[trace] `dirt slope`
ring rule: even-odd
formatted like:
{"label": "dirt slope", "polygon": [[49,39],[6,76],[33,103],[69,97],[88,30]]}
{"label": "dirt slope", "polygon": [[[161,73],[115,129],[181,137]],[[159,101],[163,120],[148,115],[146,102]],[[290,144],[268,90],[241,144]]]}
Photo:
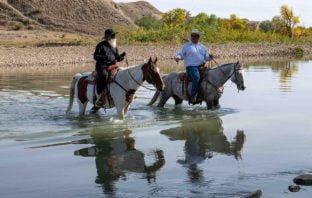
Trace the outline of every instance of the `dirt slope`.
{"label": "dirt slope", "polygon": [[134,21],[144,15],[152,15],[159,16],[160,12],[150,4],[146,2],[123,3],[119,4],[115,3],[111,0],[0,0],[0,29],[9,28],[14,30],[25,29],[44,29],[56,31],[62,31],[77,32],[93,34],[102,34],[103,29],[116,26],[117,25],[125,25],[134,27]]}
{"label": "dirt slope", "polygon": [[120,3],[118,4],[120,8],[124,13],[134,21],[138,20],[139,19],[143,16],[152,16],[157,18],[160,19],[162,13],[152,5],[149,3],[145,1],[136,1],[138,2],[124,3]]}

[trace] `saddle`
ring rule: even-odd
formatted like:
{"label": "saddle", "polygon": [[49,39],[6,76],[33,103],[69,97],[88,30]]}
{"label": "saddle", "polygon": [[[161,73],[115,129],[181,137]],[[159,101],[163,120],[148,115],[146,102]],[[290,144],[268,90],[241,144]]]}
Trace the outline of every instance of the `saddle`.
{"label": "saddle", "polygon": [[[101,95],[99,95],[96,91],[96,86],[97,82],[96,80],[97,76],[97,72],[95,71],[93,71],[91,75],[90,74],[86,80],[87,80],[88,84],[94,85],[93,91],[94,95],[93,100],[93,104],[98,107],[105,108],[111,108],[115,106],[109,90],[108,88],[108,84],[112,83],[114,80],[114,78],[118,70],[118,66],[116,65],[110,65],[106,70],[108,71],[109,75],[108,77],[106,86],[103,91]],[[99,99],[97,98],[100,97]]]}
{"label": "saddle", "polygon": [[[191,82],[192,80],[190,76],[188,76],[186,72],[181,72],[179,75],[179,77],[182,82],[186,81]],[[206,72],[208,69],[208,67],[203,66],[201,67],[200,68],[200,81],[206,77]]]}
{"label": "saddle", "polygon": [[[182,82],[182,91],[183,95],[186,95],[189,100],[190,98],[190,93],[188,91],[189,82],[193,81],[192,80],[191,76],[187,75],[187,73],[186,72],[182,72],[179,74],[179,78]],[[203,66],[201,67],[200,68],[200,80],[199,85],[202,81],[202,80],[206,78],[208,67]],[[197,95],[197,99],[196,103],[201,103],[201,102],[204,98],[204,93],[200,86],[199,87]]]}

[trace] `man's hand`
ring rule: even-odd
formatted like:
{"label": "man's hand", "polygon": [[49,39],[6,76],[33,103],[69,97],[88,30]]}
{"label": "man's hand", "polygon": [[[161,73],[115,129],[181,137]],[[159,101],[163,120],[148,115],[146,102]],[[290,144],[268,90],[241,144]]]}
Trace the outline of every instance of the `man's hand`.
{"label": "man's hand", "polygon": [[180,59],[178,57],[174,57],[174,59],[178,64]]}
{"label": "man's hand", "polygon": [[123,52],[123,53],[119,55],[119,61],[123,61],[125,56],[126,56],[126,52]]}

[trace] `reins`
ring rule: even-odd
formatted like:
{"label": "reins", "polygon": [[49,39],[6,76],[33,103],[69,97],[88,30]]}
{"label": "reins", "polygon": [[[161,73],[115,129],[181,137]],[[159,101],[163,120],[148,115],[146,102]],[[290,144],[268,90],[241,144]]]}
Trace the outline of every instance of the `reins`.
{"label": "reins", "polygon": [[[223,66],[216,67],[212,69],[210,69],[207,71],[211,70],[216,69],[220,70],[222,74],[226,77],[226,81],[227,81],[234,75],[235,75],[235,79],[237,82],[237,79],[236,72],[242,69],[236,69],[236,67],[237,63],[234,63],[234,69],[232,73],[231,73],[228,77],[222,69]],[[210,82],[208,78],[206,78],[205,81],[212,85],[218,92],[219,90],[219,88],[211,82]],[[216,60],[215,63],[217,64]],[[222,93],[222,92],[223,91],[219,92]]]}
{"label": "reins", "polygon": [[127,92],[129,91],[125,88],[115,79],[119,71],[118,69],[115,75],[114,74],[113,82],[115,83],[120,87],[126,92]]}
{"label": "reins", "polygon": [[154,89],[144,86],[143,83],[139,83],[133,76],[129,70],[128,67],[129,69],[129,63],[126,55],[125,60],[127,67],[128,70],[127,70],[130,76],[135,83],[140,86],[148,90],[152,91],[156,91],[156,89]]}

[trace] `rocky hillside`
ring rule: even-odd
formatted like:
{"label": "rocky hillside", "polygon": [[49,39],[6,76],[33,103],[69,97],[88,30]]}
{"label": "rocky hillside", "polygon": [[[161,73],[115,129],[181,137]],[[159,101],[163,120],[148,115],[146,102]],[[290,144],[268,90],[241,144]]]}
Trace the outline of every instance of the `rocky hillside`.
{"label": "rocky hillside", "polygon": [[131,3],[122,3],[118,4],[110,0],[30,0],[0,0],[0,29],[5,29],[5,28],[13,30],[26,29],[46,29],[56,31],[79,32],[93,34],[102,34],[104,28],[112,27],[116,25],[124,25],[135,27],[134,21],[142,16],[147,15],[159,16],[161,12],[148,3],[143,1]]}
{"label": "rocky hillside", "polygon": [[123,12],[126,15],[135,22],[137,20],[144,16],[152,16],[159,19],[161,18],[161,12],[149,3],[145,1],[136,1],[138,2],[124,3],[119,3],[118,5],[119,7]]}

